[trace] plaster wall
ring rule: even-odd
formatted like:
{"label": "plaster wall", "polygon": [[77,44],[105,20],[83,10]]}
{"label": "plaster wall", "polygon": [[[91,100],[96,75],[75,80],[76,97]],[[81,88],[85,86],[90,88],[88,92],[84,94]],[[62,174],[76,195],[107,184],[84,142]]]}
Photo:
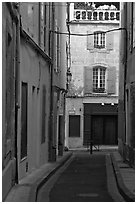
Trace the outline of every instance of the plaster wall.
{"label": "plaster wall", "polygon": [[[87,36],[70,36],[70,42],[71,62],[71,66],[72,80],[70,86],[70,92],[69,97],[66,101],[67,106],[66,115],[66,144],[70,147],[78,147],[83,146],[83,132],[84,132],[83,127],[83,110],[80,114],[82,118],[81,133],[82,137],[78,138],[70,138],[68,133],[69,127],[69,109],[75,110],[75,114],[79,114],[78,108],[82,106],[87,103],[91,103],[118,104],[118,100],[119,88],[118,90],[119,82],[119,43],[120,31],[114,31],[112,36],[113,46],[112,50],[108,50],[106,45],[106,49],[98,49],[94,48],[91,50],[87,50],[87,45],[88,41]],[[105,94],[94,94],[91,96],[84,96],[84,70],[85,66],[93,68],[95,66],[102,66],[108,68],[106,69],[115,67],[116,71],[115,85],[116,89],[114,94],[109,95]],[[119,24],[109,23],[87,23],[75,22],[70,24],[70,32],[77,34],[83,34],[92,33],[96,31],[106,31],[119,28]],[[72,95],[70,95],[73,94],[73,98]],[[107,79],[107,74],[106,77]]]}
{"label": "plaster wall", "polygon": [[[83,81],[84,75],[84,66],[88,66],[92,67],[97,65],[101,65],[107,67],[111,67],[115,66],[116,68],[116,91],[115,95],[119,96],[118,95],[118,90],[119,80],[118,82],[119,74],[119,41],[120,31],[114,31],[113,34],[113,49],[109,51],[106,49],[94,49],[91,51],[87,50],[87,36],[71,36],[71,62],[72,82],[76,88],[81,87],[81,90],[84,86],[84,79]],[[92,34],[95,31],[105,31],[117,28],[120,26],[117,24],[93,24],[95,23],[88,24],[84,24],[80,23],[78,24],[71,24],[70,27],[71,33],[75,33],[79,34],[79,33],[83,34],[87,34],[90,30]],[[83,95],[83,92],[80,93]]]}
{"label": "plaster wall", "polygon": [[131,165],[134,165],[135,140],[135,40],[135,29],[134,31],[135,23],[135,11],[133,14],[133,12],[135,8],[135,4],[132,2],[123,2],[121,5],[121,27],[125,27],[127,30],[127,39],[126,37],[126,33],[121,32],[120,47],[120,69],[119,98],[119,102],[118,123],[118,128],[119,146],[119,150],[124,159],[125,159],[129,161]]}
{"label": "plaster wall", "polygon": [[[4,200],[12,186],[14,185],[15,181],[15,168],[16,164],[15,153],[15,64],[16,36],[16,25],[14,20],[11,15],[9,8],[9,2],[6,3],[2,2],[2,68],[1,66],[2,72],[2,128],[2,157],[1,155],[2,161],[2,200]],[[12,4],[10,4],[11,8],[10,8],[13,13],[14,13],[14,8],[13,10]]]}
{"label": "plaster wall", "polygon": [[[40,167],[41,165],[46,163],[48,160],[48,127],[50,100],[50,78],[49,67],[46,61],[41,57],[27,44],[25,42],[22,38],[21,40],[20,53],[20,94],[21,92],[21,88],[22,82],[23,82],[27,83],[28,87],[28,111],[27,113],[28,117],[27,144],[27,157],[23,160],[20,159],[21,156],[19,151],[19,179],[23,178],[25,175],[31,172],[35,169]],[[46,111],[45,126],[45,142],[41,144],[42,130],[42,109],[43,85],[45,85],[46,89],[46,100],[45,107]],[[20,151],[21,148],[20,144],[21,138],[21,109],[19,110],[18,119],[18,145]],[[21,97],[20,100],[21,102]]]}

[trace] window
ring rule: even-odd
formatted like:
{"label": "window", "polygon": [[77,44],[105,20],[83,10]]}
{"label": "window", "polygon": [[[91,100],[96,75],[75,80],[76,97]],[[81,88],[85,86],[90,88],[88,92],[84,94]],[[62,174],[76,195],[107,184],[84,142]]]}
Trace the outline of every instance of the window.
{"label": "window", "polygon": [[90,31],[87,31],[88,36],[87,37],[87,50],[89,50],[95,52],[100,52],[104,51],[103,52],[107,50],[108,51],[112,51],[114,48],[114,32],[111,32],[105,33],[105,31],[96,31],[95,30],[94,35],[90,35],[92,32],[92,30],[88,30]]}
{"label": "window", "polygon": [[103,32],[95,32],[94,35],[94,48],[105,48],[105,33]]}
{"label": "window", "polygon": [[104,68],[94,68],[93,71],[93,92],[101,93],[105,92],[105,81],[106,69]]}

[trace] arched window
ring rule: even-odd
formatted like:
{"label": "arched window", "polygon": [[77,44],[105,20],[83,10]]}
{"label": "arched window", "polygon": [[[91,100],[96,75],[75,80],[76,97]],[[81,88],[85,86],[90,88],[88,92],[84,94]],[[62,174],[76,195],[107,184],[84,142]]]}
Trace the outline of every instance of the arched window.
{"label": "arched window", "polygon": [[106,68],[102,67],[97,67],[93,68],[93,92],[100,93],[104,93],[106,88]]}

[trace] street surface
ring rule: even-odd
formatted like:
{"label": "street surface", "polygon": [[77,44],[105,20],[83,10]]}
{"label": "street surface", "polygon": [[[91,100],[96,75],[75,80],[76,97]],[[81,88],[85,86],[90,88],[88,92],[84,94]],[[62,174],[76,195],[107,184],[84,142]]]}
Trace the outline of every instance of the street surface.
{"label": "street surface", "polygon": [[94,152],[93,154],[89,154],[89,152],[80,151],[75,153],[74,153],[73,157],[54,175],[52,177],[39,191],[37,201],[40,202],[97,202],[113,202],[124,201],[122,197],[119,194],[117,189],[115,180],[114,175],[112,169],[112,165],[110,165],[110,161],[108,159],[108,153],[104,152]]}

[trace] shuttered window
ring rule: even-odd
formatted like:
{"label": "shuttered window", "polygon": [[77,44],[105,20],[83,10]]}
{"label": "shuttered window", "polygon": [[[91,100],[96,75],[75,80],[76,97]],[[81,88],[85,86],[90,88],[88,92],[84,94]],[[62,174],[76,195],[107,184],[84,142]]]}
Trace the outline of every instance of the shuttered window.
{"label": "shuttered window", "polygon": [[91,51],[95,49],[95,48],[97,49],[95,50],[104,48],[109,51],[113,50],[114,46],[114,32],[110,32],[106,33],[102,31],[97,31],[93,33],[95,34],[91,34],[94,32],[90,31],[87,31],[87,34],[89,34],[87,37],[87,50],[90,50]]}
{"label": "shuttered window", "polygon": [[100,67],[93,67],[95,68],[89,67],[84,67],[84,94],[92,94],[93,92],[98,93],[105,93],[105,92],[109,94],[115,94],[116,92],[116,68],[115,66],[107,68],[99,66]]}
{"label": "shuttered window", "polygon": [[80,137],[80,116],[78,115],[70,115],[69,118],[69,137]]}

